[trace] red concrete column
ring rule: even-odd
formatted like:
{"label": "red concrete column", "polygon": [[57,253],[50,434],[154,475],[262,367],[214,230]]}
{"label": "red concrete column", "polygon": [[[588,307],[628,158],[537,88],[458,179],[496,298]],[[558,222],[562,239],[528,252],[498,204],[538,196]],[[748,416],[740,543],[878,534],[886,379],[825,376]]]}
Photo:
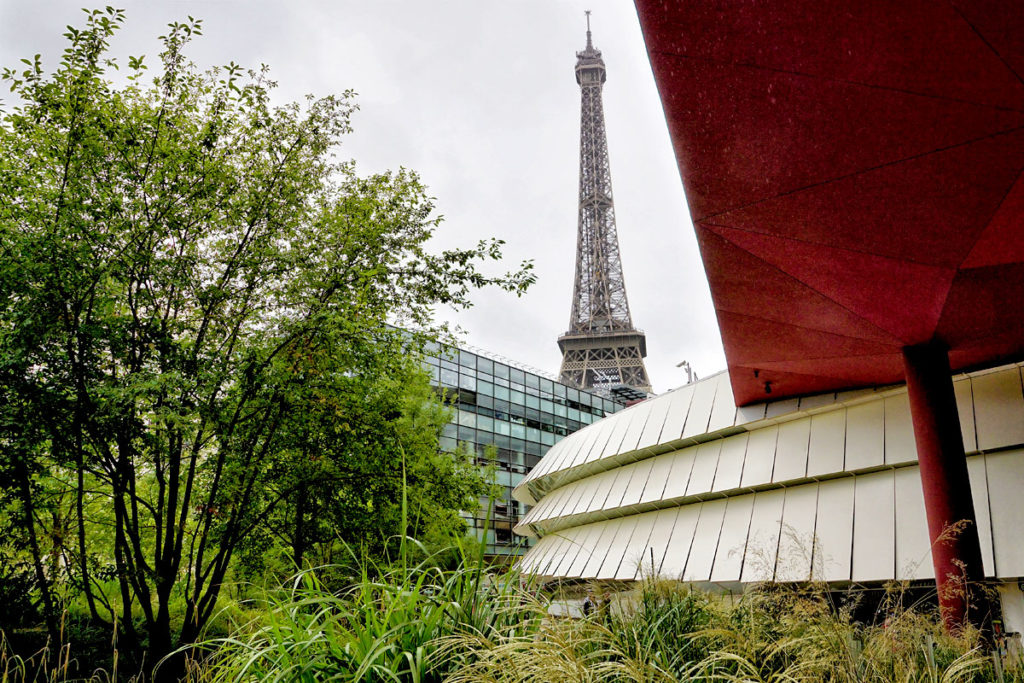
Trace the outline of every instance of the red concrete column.
{"label": "red concrete column", "polygon": [[984,592],[984,571],[962,436],[946,347],[937,342],[903,348],[905,371],[916,443],[940,606],[945,626],[953,632],[969,621],[987,634],[991,623],[990,604]]}

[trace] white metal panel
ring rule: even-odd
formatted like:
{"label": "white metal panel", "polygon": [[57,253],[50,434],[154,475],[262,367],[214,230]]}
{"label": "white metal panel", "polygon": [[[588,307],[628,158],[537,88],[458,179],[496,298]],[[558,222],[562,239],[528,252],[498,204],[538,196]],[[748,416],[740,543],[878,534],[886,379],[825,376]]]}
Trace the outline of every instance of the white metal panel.
{"label": "white metal panel", "polygon": [[695,382],[695,388],[685,426],[682,434],[683,438],[697,436],[707,433],[711,413],[718,382],[717,376]]}
{"label": "white metal panel", "polygon": [[896,576],[898,580],[934,579],[934,568],[932,562],[931,545],[924,504],[924,500],[919,467],[908,467],[895,470],[895,564]]}
{"label": "white metal panel", "polygon": [[721,439],[697,445],[695,458],[686,492],[687,496],[710,492],[713,483],[722,444]]}
{"label": "white metal panel", "polygon": [[[601,423],[607,423],[599,436],[596,440],[585,460],[580,462],[588,463],[596,461],[607,455],[612,455],[607,451],[617,449],[623,432],[617,432],[619,423],[614,421],[614,416],[618,414],[612,414],[614,415],[602,418]],[[613,443],[614,438],[619,440]]]}
{"label": "white metal panel", "polygon": [[680,508],[672,507],[654,512],[655,521],[648,544],[653,549],[655,558],[655,575],[660,575],[661,570]]}
{"label": "white metal panel", "polygon": [[661,499],[667,484],[668,477],[672,467],[675,457],[675,453],[668,453],[656,457],[652,459],[652,469],[646,486],[640,499],[640,503],[647,503]]}
{"label": "white metal panel", "polygon": [[671,392],[672,399],[660,439],[663,444],[680,438],[688,415],[694,391],[694,384],[690,384]]}
{"label": "white metal panel", "polygon": [[540,539],[537,544],[530,548],[525,555],[522,556],[515,566],[520,571],[524,573],[530,573],[532,566],[536,564],[543,543],[543,539]]}
{"label": "white metal panel", "polygon": [[581,511],[588,512],[593,512],[604,508],[604,504],[617,478],[621,474],[618,468],[600,473],[594,477],[601,480],[591,500],[587,502],[585,508]]}
{"label": "white metal panel", "polygon": [[785,493],[783,489],[755,493],[750,527],[742,566],[741,581],[748,582],[770,581],[773,577],[777,558],[780,530],[782,521]]}
{"label": "white metal panel", "polygon": [[622,522],[622,518],[598,522],[599,532],[596,541],[593,542],[593,550],[587,562],[578,575],[582,578],[594,578],[606,558],[611,543]]}
{"label": "white metal panel", "polygon": [[536,517],[531,521],[542,521],[552,517],[555,510],[560,508],[564,503],[568,494],[568,489],[564,486],[547,494],[534,508],[536,512]]}
{"label": "white metal panel", "polygon": [[750,494],[728,498],[728,500],[710,579],[714,582],[728,582],[739,581],[741,574],[745,549],[753,507],[754,495]]}
{"label": "white metal panel", "polygon": [[737,407],[734,425],[738,426],[743,426],[761,420],[765,418],[767,404],[763,403]]}
{"label": "white metal panel", "polygon": [[600,421],[589,425],[589,433],[578,452],[573,456],[571,460],[567,460],[560,465],[559,469],[566,470],[588,461],[588,457],[596,447],[596,443],[601,440],[607,438],[610,425]]}
{"label": "white metal panel", "polygon": [[884,465],[884,406],[882,401],[874,400],[847,408],[846,441],[846,452],[845,469],[851,471]]}
{"label": "white metal panel", "polygon": [[625,506],[635,505],[639,503],[643,494],[644,489],[648,484],[653,467],[653,459],[648,458],[635,464],[636,469],[627,487],[620,505]]}
{"label": "white metal panel", "polygon": [[556,518],[568,517],[577,506],[582,504],[587,494],[586,478],[566,485],[566,488],[571,487],[564,503],[553,516]]}
{"label": "white metal panel", "polygon": [[988,482],[996,577],[1024,577],[1024,545],[1021,541],[1021,531],[1024,527],[1024,505],[1021,500],[1024,489],[1024,451],[1014,450],[985,456]]}
{"label": "white metal panel", "polygon": [[663,494],[663,499],[670,499],[682,497],[685,495],[693,465],[697,447],[693,446],[670,454],[673,460],[672,468],[668,476]]}
{"label": "white metal panel", "polygon": [[683,576],[683,581],[709,581],[719,540],[727,504],[727,499],[718,499],[705,502],[702,506],[687,564]]}
{"label": "white metal panel", "polygon": [[1006,370],[972,377],[972,385],[978,445],[979,450],[986,450],[1024,444],[1024,395],[1022,391],[1020,374],[1016,365]]}
{"label": "white metal panel", "polygon": [[970,453],[977,450],[977,442],[975,430],[975,422],[971,380],[968,376],[954,382],[954,390],[964,443],[966,452]]}
{"label": "white metal panel", "polygon": [[810,419],[803,418],[780,424],[777,439],[775,461],[772,477],[773,482],[789,481],[806,477],[807,471],[807,459],[810,430]]}
{"label": "white metal panel", "polygon": [[649,549],[649,540],[654,527],[656,512],[644,513],[636,516],[637,524],[624,557],[614,578],[620,580],[631,580],[645,573],[650,576],[651,568],[651,553]]}
{"label": "white metal panel", "polygon": [[623,561],[625,556],[630,549],[630,543],[637,524],[637,518],[634,514],[621,518],[621,522],[612,541],[609,545],[609,550],[605,560],[596,574],[595,578],[602,579],[613,579]]}
{"label": "white metal panel", "polygon": [[710,433],[733,426],[736,418],[736,407],[730,379],[728,372],[723,372],[718,375],[718,383],[707,430]]}
{"label": "white metal panel", "polygon": [[799,408],[800,399],[796,398],[780,400],[769,402],[766,409],[766,418],[770,419],[796,412]]}
{"label": "white metal panel", "polygon": [[895,541],[894,478],[891,470],[856,477],[855,486],[854,527],[852,573],[852,581],[881,581],[893,579],[895,566]]}
{"label": "white metal panel", "polygon": [[986,576],[995,576],[992,540],[992,528],[990,514],[988,488],[986,469],[986,455],[969,457],[967,462],[979,538],[982,554],[984,571]]}
{"label": "white metal panel", "polygon": [[600,451],[594,450],[591,455],[591,461],[601,460],[600,459],[617,455],[620,451],[620,447],[623,437],[628,429],[634,411],[627,411],[614,414],[617,421],[609,435],[609,438],[603,447]]}
{"label": "white metal panel", "polygon": [[855,480],[851,477],[819,482],[813,564],[813,579],[821,581],[847,581],[851,578],[852,544],[854,517],[854,496]]}
{"label": "white metal panel", "polygon": [[702,504],[698,503],[681,507],[675,520],[671,537],[667,545],[664,559],[658,575],[671,579],[680,579],[686,566]]}
{"label": "white metal panel", "polygon": [[602,481],[601,475],[606,473],[600,473],[579,481],[577,484],[583,488],[583,495],[579,497],[575,506],[571,509],[563,510],[561,514],[565,516],[583,513],[586,511],[601,485]]}
{"label": "white metal panel", "polygon": [[749,435],[744,433],[723,439],[717,469],[712,487],[712,491],[724,491],[739,488]]}
{"label": "white metal panel", "polygon": [[563,539],[559,536],[555,534],[551,534],[543,537],[539,546],[545,546],[543,554],[538,559],[531,569],[531,573],[534,573],[543,576],[549,575],[548,570],[558,555]]}
{"label": "white metal panel", "polygon": [[609,510],[619,507],[623,499],[625,493],[637,471],[639,465],[643,464],[642,462],[628,465],[613,470],[616,474],[614,482],[604,503],[602,509]]}
{"label": "white metal panel", "polygon": [[646,400],[636,405],[631,408],[635,413],[618,449],[619,453],[628,453],[636,450],[639,438],[643,431],[650,416],[652,406]]}
{"label": "white metal panel", "polygon": [[590,436],[591,425],[565,437],[560,443],[565,444],[565,448],[559,452],[555,458],[546,463],[546,458],[537,466],[546,465],[543,470],[540,476],[544,476],[562,469],[563,463],[570,462],[585,444]]}
{"label": "white metal panel", "polygon": [[745,487],[762,484],[770,482],[774,464],[778,429],[777,424],[769,427],[750,432],[741,479],[741,485]]}
{"label": "white metal panel", "polygon": [[808,462],[808,476],[817,476],[841,472],[844,468],[844,460],[846,420],[846,410],[842,409],[815,415],[810,418],[810,432]]}
{"label": "white metal panel", "polygon": [[580,530],[577,526],[559,532],[566,542],[561,551],[561,558],[550,565],[548,573],[554,576],[563,576],[573,562],[580,551],[580,542],[579,544]]}
{"label": "white metal panel", "polygon": [[570,435],[555,443],[525,477],[524,482],[533,480],[541,476],[560,456],[564,449],[570,446]]}
{"label": "white metal panel", "polygon": [[660,443],[660,436],[666,420],[672,397],[671,395],[664,395],[647,400],[651,403],[650,414],[646,424],[637,444],[637,449],[644,449]]}
{"label": "white metal panel", "polygon": [[545,569],[544,574],[550,576],[559,576],[558,568],[564,564],[571,555],[573,559],[578,551],[578,546],[563,532],[556,534],[559,543],[555,551],[552,555],[552,559]]}
{"label": "white metal panel", "polygon": [[812,483],[786,489],[783,516],[775,578],[776,581],[808,581],[811,575],[818,491],[818,483]]}
{"label": "white metal panel", "polygon": [[604,528],[605,522],[599,522],[586,525],[580,528],[579,544],[580,549],[572,563],[563,574],[568,577],[578,577],[586,565],[590,560],[596,549],[597,542]]}
{"label": "white metal panel", "polygon": [[908,395],[903,393],[884,398],[884,460],[886,464],[897,464],[917,461],[917,453]]}

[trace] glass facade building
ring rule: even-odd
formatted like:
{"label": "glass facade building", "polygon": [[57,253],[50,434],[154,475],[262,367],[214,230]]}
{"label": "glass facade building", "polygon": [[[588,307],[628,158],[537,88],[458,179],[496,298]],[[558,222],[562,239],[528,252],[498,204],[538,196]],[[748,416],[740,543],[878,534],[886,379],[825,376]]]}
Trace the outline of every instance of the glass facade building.
{"label": "glass facade building", "polygon": [[[485,541],[488,555],[508,555],[535,542],[512,534],[512,529],[528,508],[512,498],[511,491],[537,463],[550,447],[569,434],[625,407],[623,403],[562,384],[553,379],[478,353],[448,347],[434,350],[426,361],[434,385],[453,409],[452,421],[445,426],[441,441],[441,449],[454,450],[461,442],[473,453],[481,467],[493,466],[495,481],[502,493],[493,500],[483,499],[478,513],[465,517],[476,536]],[[489,447],[493,447],[491,461],[487,456]]]}

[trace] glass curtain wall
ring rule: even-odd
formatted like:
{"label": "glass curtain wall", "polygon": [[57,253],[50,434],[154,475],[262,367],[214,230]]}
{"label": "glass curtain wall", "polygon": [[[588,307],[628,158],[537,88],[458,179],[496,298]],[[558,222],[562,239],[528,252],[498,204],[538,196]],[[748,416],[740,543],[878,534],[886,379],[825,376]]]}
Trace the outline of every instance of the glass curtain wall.
{"label": "glass curtain wall", "polygon": [[512,528],[528,508],[512,498],[511,491],[550,448],[567,435],[601,418],[624,408],[624,404],[586,391],[576,389],[531,372],[475,353],[453,348],[433,348],[426,362],[434,385],[453,409],[452,421],[446,425],[441,440],[441,449],[452,451],[462,442],[474,454],[480,467],[492,466],[496,483],[502,492],[500,498],[481,500],[480,511],[465,518],[477,537],[485,541],[488,555],[510,555],[527,548],[527,539],[512,534]]}

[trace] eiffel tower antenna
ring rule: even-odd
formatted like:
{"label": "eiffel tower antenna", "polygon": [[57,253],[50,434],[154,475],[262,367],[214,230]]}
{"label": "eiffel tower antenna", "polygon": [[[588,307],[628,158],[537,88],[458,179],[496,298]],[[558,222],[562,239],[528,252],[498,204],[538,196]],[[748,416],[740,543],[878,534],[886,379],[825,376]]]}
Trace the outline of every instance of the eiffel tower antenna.
{"label": "eiffel tower antenna", "polygon": [[651,386],[643,361],[646,354],[645,334],[633,326],[626,294],[618,243],[602,99],[602,88],[606,78],[606,69],[600,51],[593,47],[588,9],[586,49],[577,53],[576,79],[581,89],[581,119],[578,224],[574,288],[569,328],[558,340],[563,357],[560,373],[561,381],[581,387],[610,393],[614,388],[623,386],[649,393]]}

